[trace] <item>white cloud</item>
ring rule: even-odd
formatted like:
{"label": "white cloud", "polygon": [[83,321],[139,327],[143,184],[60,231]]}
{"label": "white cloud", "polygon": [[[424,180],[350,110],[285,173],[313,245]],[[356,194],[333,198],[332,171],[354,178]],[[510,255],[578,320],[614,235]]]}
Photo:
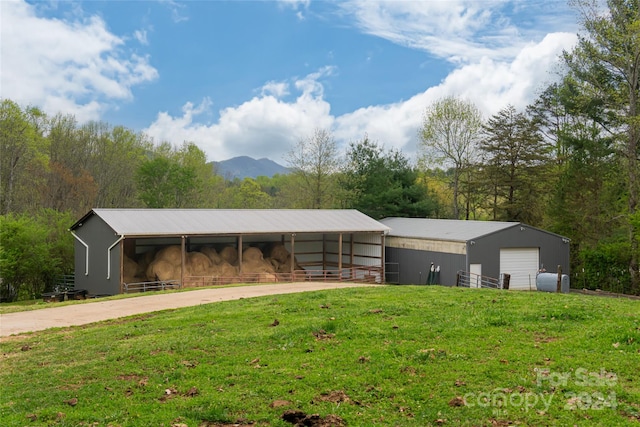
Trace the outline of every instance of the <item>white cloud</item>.
{"label": "white cloud", "polygon": [[286,82],[278,82],[272,81],[265,84],[261,89],[261,93],[263,96],[268,95],[272,95],[277,98],[281,98],[289,94],[289,84]]}
{"label": "white cloud", "polygon": [[470,63],[489,57],[503,60],[515,57],[526,43],[533,39],[539,39],[541,35],[536,25],[525,27],[516,25],[504,12],[504,8],[514,8],[531,20],[542,20],[547,24],[545,28],[549,30],[549,21],[546,16],[551,17],[553,24],[559,26],[566,23],[557,17],[557,1],[547,5],[546,11],[536,1],[531,5],[502,0],[392,1],[351,0],[340,4],[342,13],[353,19],[357,28],[364,32],[393,42],[400,45],[425,51],[455,63]]}
{"label": "white cloud", "polygon": [[512,61],[498,61],[486,57],[475,63],[463,66],[452,72],[441,84],[416,95],[405,101],[381,106],[370,106],[336,118],[335,134],[338,139],[347,140],[360,139],[366,131],[370,138],[384,144],[388,148],[394,147],[400,149],[409,156],[415,158],[418,139],[417,135],[426,107],[439,98],[450,95],[458,96],[469,100],[476,104],[487,118],[510,104],[521,110],[532,102],[542,89],[558,77],[551,74],[554,65],[563,49],[569,49],[576,43],[576,36],[568,33],[554,33],[546,36],[540,43],[527,45]]}
{"label": "white cloud", "polygon": [[63,111],[75,115],[79,121],[100,118],[100,114],[112,106],[115,101],[132,100],[132,86],[157,79],[157,70],[149,64],[149,57],[132,54],[127,57],[124,40],[108,31],[103,20],[95,16],[69,21],[39,17],[35,6],[22,1],[1,1],[1,9],[2,65],[0,79],[1,96],[23,104],[32,104],[40,106],[47,112],[53,114]]}
{"label": "white cloud", "polygon": [[289,83],[283,82],[268,82],[261,88],[260,95],[238,106],[222,109],[218,123],[206,125],[195,122],[196,110],[191,103],[185,105],[182,117],[174,117],[162,112],[146,131],[158,141],[167,140],[177,145],[186,140],[196,142],[207,154],[209,160],[221,160],[240,155],[249,155],[253,157],[266,157],[282,162],[283,156],[299,138],[310,135],[316,127],[331,129],[343,149],[351,141],[360,140],[366,132],[370,138],[389,148],[401,149],[409,158],[416,158],[418,133],[426,107],[438,98],[449,95],[459,96],[474,102],[487,118],[509,104],[521,109],[529,104],[544,87],[554,79],[551,70],[562,50],[571,48],[577,39],[570,33],[556,33],[548,35],[538,43],[529,43],[511,60],[498,60],[485,57],[476,62],[461,66],[444,79],[440,85],[425,90],[406,100],[385,105],[369,106],[337,117],[331,116],[329,103],[325,100],[322,79],[336,75],[335,67],[327,67],[294,81],[292,86],[298,91],[298,97],[288,103],[281,98],[288,94]]}
{"label": "white cloud", "polygon": [[171,12],[172,19],[175,23],[179,23],[188,21],[189,17],[184,13],[186,8],[186,4],[173,0],[160,0],[160,2],[164,4],[168,7]]}
{"label": "white cloud", "polygon": [[306,20],[303,10],[305,11],[310,7],[311,0],[277,0],[279,4],[292,9],[296,12],[296,17],[301,21]]}
{"label": "white cloud", "polygon": [[503,56],[513,55],[513,35],[517,30],[506,21],[491,32],[490,39],[483,43],[479,40],[478,35],[487,28],[488,24],[495,21],[495,10],[505,1],[499,0],[487,0],[482,2],[461,0],[413,2],[353,0],[342,4],[342,11],[355,19],[355,25],[363,32],[380,37],[401,45],[430,52],[436,56],[455,61],[461,60],[466,61],[489,54]]}
{"label": "white cloud", "polygon": [[135,30],[133,34],[134,38],[141,44],[144,45],[148,45],[149,43],[147,37],[147,31],[145,30]]}
{"label": "white cloud", "polygon": [[330,113],[330,106],[323,98],[323,86],[318,80],[331,74],[334,68],[327,67],[292,82],[299,95],[294,100],[287,102],[281,99],[289,85],[285,83],[268,82],[262,89],[260,94],[236,107],[229,107],[220,111],[218,122],[211,124],[197,123],[194,119],[197,114],[206,111],[202,104],[197,109],[190,103],[184,105],[182,117],[174,117],[165,112],[159,113],[155,121],[144,131],[157,142],[168,141],[177,145],[185,141],[193,141],[206,153],[209,160],[221,160],[240,155],[249,155],[256,158],[267,157],[281,162],[284,155],[298,140],[312,133],[315,128],[331,128],[334,120]]}

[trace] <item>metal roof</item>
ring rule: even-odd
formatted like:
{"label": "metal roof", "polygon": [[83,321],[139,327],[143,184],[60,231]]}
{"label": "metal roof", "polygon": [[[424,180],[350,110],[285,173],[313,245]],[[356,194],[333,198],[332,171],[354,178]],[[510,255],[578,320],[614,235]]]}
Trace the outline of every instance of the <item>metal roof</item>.
{"label": "metal roof", "polygon": [[388,227],[356,210],[280,210],[276,209],[258,210],[214,209],[93,209],[71,227],[72,231],[82,226],[82,223],[94,215],[98,216],[118,234],[123,236],[210,235],[229,234],[234,235],[241,234],[316,233],[389,232]]}
{"label": "metal roof", "polygon": [[471,240],[506,229],[521,225],[517,222],[507,222],[485,221],[437,219],[415,218],[394,218],[380,219],[381,223],[391,228],[389,236],[437,240],[465,242]]}

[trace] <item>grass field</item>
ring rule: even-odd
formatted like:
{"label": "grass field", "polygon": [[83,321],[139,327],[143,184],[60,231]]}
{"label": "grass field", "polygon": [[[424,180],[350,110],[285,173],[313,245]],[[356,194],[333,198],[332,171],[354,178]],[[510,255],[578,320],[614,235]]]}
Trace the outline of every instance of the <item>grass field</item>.
{"label": "grass field", "polygon": [[84,327],[52,330],[3,339],[0,375],[0,419],[3,426],[45,425],[66,426],[218,426],[233,425],[288,426],[294,425],[399,426],[616,425],[640,426],[640,301],[573,295],[434,287],[391,286],[336,290],[231,301],[120,319]]}

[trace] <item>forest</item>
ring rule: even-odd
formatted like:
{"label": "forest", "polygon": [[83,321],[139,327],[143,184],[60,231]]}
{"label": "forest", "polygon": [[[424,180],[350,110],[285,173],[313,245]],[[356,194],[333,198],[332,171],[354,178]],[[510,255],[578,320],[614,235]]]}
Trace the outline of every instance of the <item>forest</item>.
{"label": "forest", "polygon": [[73,240],[67,228],[92,208],[252,208],[357,209],[376,219],[393,216],[510,221],[518,221],[571,238],[571,286],[640,295],[640,214],[637,207],[640,196],[640,7],[637,1],[611,0],[607,14],[580,1],[583,29],[575,48],[560,58],[557,77],[525,110],[508,105],[486,119],[472,102],[458,96],[443,97],[426,106],[420,129],[418,157],[410,158],[397,149],[385,149],[385,141],[371,141],[366,134],[341,150],[329,129],[318,129],[292,146],[286,156],[287,175],[229,180],[217,174],[196,141],[185,141],[180,146],[154,141],[143,133],[104,122],[79,123],[72,114],[47,115],[39,108],[2,98],[0,108],[0,287],[2,300],[30,299],[52,289],[61,275],[73,273]]}

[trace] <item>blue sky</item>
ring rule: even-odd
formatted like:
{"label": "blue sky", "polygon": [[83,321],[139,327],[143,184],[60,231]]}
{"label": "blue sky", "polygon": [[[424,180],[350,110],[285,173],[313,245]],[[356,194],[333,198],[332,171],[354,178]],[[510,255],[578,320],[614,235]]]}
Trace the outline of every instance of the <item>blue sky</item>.
{"label": "blue sky", "polygon": [[98,1],[76,2],[4,0],[0,1],[0,95],[26,105],[37,105],[49,113],[73,113],[79,121],[102,120],[149,134],[155,142],[168,141],[176,145],[191,140],[204,150],[209,160],[222,160],[235,156],[267,157],[284,164],[285,153],[300,139],[311,135],[316,127],[330,130],[341,148],[367,134],[386,148],[396,147],[415,160],[418,129],[425,109],[441,96],[453,95],[472,100],[487,117],[510,103],[521,109],[534,99],[539,90],[554,79],[558,54],[574,45],[577,26],[575,14],[563,0],[518,1],[495,0],[377,1],[365,0],[333,1]]}

